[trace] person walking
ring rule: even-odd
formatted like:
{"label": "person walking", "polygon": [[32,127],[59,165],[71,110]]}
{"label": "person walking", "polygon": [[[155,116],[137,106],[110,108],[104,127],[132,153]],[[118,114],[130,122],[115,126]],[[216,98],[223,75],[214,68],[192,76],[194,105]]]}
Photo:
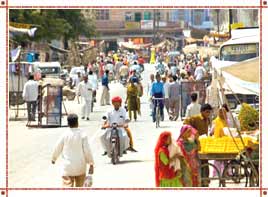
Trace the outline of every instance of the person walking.
{"label": "person walking", "polygon": [[94,71],[89,71],[88,78],[89,81],[92,85],[93,92],[92,99],[93,97],[93,102],[96,102],[96,97],[98,86],[98,84],[97,75],[92,72]]}
{"label": "person walking", "polygon": [[88,76],[86,75],[82,78],[84,79],[78,86],[78,95],[82,97],[82,103],[83,103],[81,112],[82,116],[82,120],[83,118],[84,120],[86,115],[86,119],[89,120],[89,115],[91,111],[91,105],[92,101],[93,89],[92,85],[88,80]]}
{"label": "person walking", "polygon": [[75,88],[76,93],[77,97],[78,104],[80,104],[80,102],[78,94],[78,86],[82,80],[81,72],[79,72],[81,71],[77,72],[77,76],[75,75],[73,79],[71,80],[73,80],[72,84],[72,88]]}
{"label": "person walking", "polygon": [[[212,109],[212,107],[208,104],[204,104],[201,106],[200,113],[200,114],[190,117],[186,118],[183,123],[184,124],[189,125],[196,129],[198,131],[198,135],[200,136],[206,134],[204,135],[208,135],[208,131],[210,123],[210,119],[209,119]],[[209,176],[209,166],[202,168],[201,173],[202,178],[208,178]],[[202,180],[202,187],[207,187],[209,186],[209,182],[208,180],[204,180],[203,182]],[[208,164],[208,160],[202,160],[201,163],[201,165],[206,164],[206,165]]]}
{"label": "person walking", "polygon": [[127,95],[125,103],[127,103],[128,111],[130,120],[132,120],[132,112],[133,110],[134,118],[135,122],[137,119],[138,102],[138,90],[137,86],[135,86],[133,79],[130,79],[130,83],[127,88]]}
{"label": "person walking", "polygon": [[30,75],[27,82],[25,84],[23,90],[23,95],[22,93],[23,98],[27,105],[27,109],[28,121],[35,121],[35,115],[37,102],[38,94],[38,86],[39,86],[38,82],[34,80],[34,76],[32,75]]}
{"label": "person walking", "polygon": [[184,187],[200,187],[201,185],[201,168],[200,161],[198,155],[198,151],[200,148],[198,138],[198,133],[196,129],[189,125],[183,125],[181,129],[179,138],[177,139],[177,143],[181,150],[184,159],[181,160],[182,179],[184,184]]}
{"label": "person walking", "polygon": [[168,114],[169,114],[169,92],[170,84],[169,80],[167,80],[166,76],[163,76],[162,79],[162,81],[164,85],[165,98],[164,103],[166,109]]}
{"label": "person walking", "polygon": [[102,78],[102,93],[100,102],[101,106],[108,105],[110,105],[110,100],[109,85],[108,87],[109,81],[109,70],[106,70],[104,76]]}
{"label": "person walking", "polygon": [[169,147],[172,143],[171,132],[167,131],[165,131],[160,134],[157,143],[155,147],[155,181],[156,187],[182,187],[183,185],[180,177],[181,173],[180,172],[175,170],[173,166],[169,165],[176,159],[180,159],[181,155],[181,153],[176,154],[175,153],[173,157],[170,157],[170,154]]}
{"label": "person walking", "polygon": [[82,187],[85,181],[87,164],[89,164],[89,169],[88,173],[93,175],[94,167],[94,162],[90,147],[89,145],[87,136],[84,131],[78,128],[79,124],[78,123],[78,116],[75,114],[68,114],[67,120],[69,128],[58,140],[52,154],[52,164],[54,164],[59,156],[62,155],[63,162],[61,175],[62,174],[63,187]]}
{"label": "person walking", "polygon": [[181,87],[178,81],[177,80],[177,76],[173,76],[173,81],[170,85],[169,90],[169,115],[170,115],[169,119],[175,121],[178,119],[179,115],[180,103],[180,99],[177,98],[180,98]]}
{"label": "person walking", "polygon": [[191,96],[191,100],[192,100],[191,104],[188,105],[186,110],[186,114],[185,117],[192,117],[190,116],[198,115],[200,112],[201,106],[197,101],[198,96],[197,93],[192,93]]}

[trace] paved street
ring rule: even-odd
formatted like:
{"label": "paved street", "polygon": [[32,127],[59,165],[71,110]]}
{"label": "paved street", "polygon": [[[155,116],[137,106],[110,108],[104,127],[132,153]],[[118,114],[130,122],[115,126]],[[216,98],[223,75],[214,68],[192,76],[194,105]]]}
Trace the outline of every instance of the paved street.
{"label": "paved street", "polygon": [[[111,106],[100,107],[98,103],[91,115],[91,121],[79,120],[80,127],[86,130],[89,137],[95,162],[94,187],[98,187],[102,188],[107,187],[154,187],[154,147],[160,133],[165,130],[173,131],[175,139],[179,136],[180,122],[171,122],[168,120],[161,122],[161,128],[156,129],[149,115],[148,95],[145,93],[141,101],[142,116],[138,117],[138,121],[129,123],[134,139],[134,147],[139,151],[136,153],[129,152],[121,158],[120,164],[115,166],[110,163],[110,159],[101,155],[103,152],[98,135],[100,131],[101,121],[102,116]],[[66,127],[58,128],[43,129],[29,128],[25,127],[26,121],[9,121],[9,187],[61,187],[60,168],[60,158],[55,165],[51,165],[51,153],[54,145],[60,135],[65,131]],[[125,89],[120,83],[110,83],[111,96],[119,95],[125,98]],[[74,112],[79,114],[79,106],[76,101],[66,101],[65,103],[68,113]],[[153,66],[148,64],[143,75],[143,85],[146,87],[149,76],[154,70]],[[22,117],[26,112],[20,111]],[[66,124],[66,117],[65,115],[63,124]],[[100,90],[97,96],[99,101],[100,94]]]}
{"label": "paved street", "polygon": [[[93,180],[93,187],[98,188],[150,188],[155,187],[154,176],[154,148],[159,134],[164,131],[171,131],[174,139],[177,139],[182,122],[170,122],[165,113],[165,121],[160,123],[161,128],[156,129],[149,114],[149,108],[147,92],[147,83],[149,79],[149,74],[154,72],[154,66],[147,64],[143,76],[144,95],[141,101],[141,112],[142,116],[139,116],[137,122],[133,122],[129,123],[134,140],[134,148],[139,151],[136,153],[129,152],[121,158],[120,164],[116,165],[112,165],[108,156],[102,156],[103,150],[99,140],[100,127],[102,123],[101,118],[111,106],[100,106],[98,102],[90,117],[90,121],[83,120],[79,119],[80,128],[85,129],[89,138],[92,151],[95,162],[95,170]],[[44,187],[46,188],[61,187],[61,178],[60,174],[61,160],[60,157],[54,166],[51,163],[51,156],[53,147],[61,134],[65,131],[66,127],[58,128],[26,128],[26,121],[9,121],[9,187],[14,188],[39,188]],[[112,82],[110,85],[111,93],[111,98],[116,95],[120,95],[125,100],[126,94],[126,90],[121,84]],[[65,101],[64,103],[69,113],[73,112],[79,114],[80,108],[76,101]],[[212,181],[209,187],[218,187],[218,181]],[[26,111],[20,111],[20,116],[26,116]],[[244,187],[241,183],[231,187]],[[63,118],[63,125],[66,125],[66,115]],[[97,95],[97,100],[99,101],[101,90]],[[10,116],[12,116],[14,112],[10,112]]]}

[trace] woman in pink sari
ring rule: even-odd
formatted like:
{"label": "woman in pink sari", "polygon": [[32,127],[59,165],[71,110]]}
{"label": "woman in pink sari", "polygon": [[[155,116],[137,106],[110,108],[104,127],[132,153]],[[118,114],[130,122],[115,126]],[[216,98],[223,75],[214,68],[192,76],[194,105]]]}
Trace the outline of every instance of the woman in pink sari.
{"label": "woman in pink sari", "polygon": [[181,161],[181,166],[183,174],[183,183],[185,187],[200,187],[201,185],[201,174],[200,161],[198,155],[199,144],[198,139],[198,133],[196,129],[189,125],[183,125],[181,129],[181,132],[179,138],[177,139],[177,143],[178,145],[181,149],[184,160]]}

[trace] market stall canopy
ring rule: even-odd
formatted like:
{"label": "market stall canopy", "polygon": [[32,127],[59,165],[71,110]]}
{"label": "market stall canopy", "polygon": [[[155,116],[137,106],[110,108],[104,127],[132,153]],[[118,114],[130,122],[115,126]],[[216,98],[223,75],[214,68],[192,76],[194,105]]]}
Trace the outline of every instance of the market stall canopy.
{"label": "market stall canopy", "polygon": [[197,46],[197,44],[190,44],[192,45],[187,45],[183,48],[183,52],[187,54],[190,53],[194,53],[198,51],[199,51],[199,52],[202,57],[206,57],[210,56],[208,57],[214,56],[218,54],[218,47],[209,47]]}
{"label": "market stall canopy", "polygon": [[[255,83],[259,83],[259,57],[257,58],[251,59],[247,61],[243,61],[235,64],[234,65],[222,68],[222,71],[224,71],[232,75],[241,79],[242,80]],[[244,72],[241,72],[242,71]]]}
{"label": "market stall canopy", "polygon": [[154,48],[163,48],[164,46],[171,45],[171,42],[167,40],[165,40],[157,44],[152,46]]}
{"label": "market stall canopy", "polygon": [[197,40],[191,37],[188,37],[185,39],[187,43],[196,43],[197,41]]}
{"label": "market stall canopy", "polygon": [[240,88],[248,91],[252,93],[252,94],[256,94],[259,95],[259,57],[255,58],[241,62],[234,64],[233,65],[221,68],[222,73],[222,77],[223,77],[225,82],[227,83],[234,92],[235,86],[239,86]]}
{"label": "market stall canopy", "polygon": [[37,29],[36,27],[28,29],[24,28],[18,28],[11,26],[9,26],[9,32],[15,34],[28,34],[28,36],[33,37],[34,37],[34,35]]}
{"label": "market stall canopy", "polygon": [[132,42],[120,42],[118,43],[119,47],[125,47],[123,48],[138,50],[149,47],[153,44],[152,43],[144,44],[135,44]]}

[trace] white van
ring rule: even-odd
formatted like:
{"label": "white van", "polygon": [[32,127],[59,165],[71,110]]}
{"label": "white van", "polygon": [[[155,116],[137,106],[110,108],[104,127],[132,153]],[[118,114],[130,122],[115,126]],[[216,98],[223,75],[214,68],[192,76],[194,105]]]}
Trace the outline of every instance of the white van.
{"label": "white van", "polygon": [[59,62],[34,62],[34,73],[40,72],[42,75],[44,74],[46,78],[60,78],[61,72],[61,66]]}
{"label": "white van", "polygon": [[[217,59],[215,58],[211,59],[213,70],[212,74],[214,79],[218,75],[223,75],[223,69],[233,65],[241,64],[242,65],[246,65],[248,61],[253,62],[257,70],[259,63],[253,60],[258,59],[259,55],[259,33],[260,33],[258,28],[252,28],[250,29],[240,29],[232,30],[232,38],[221,45],[219,51],[219,58]],[[240,84],[236,84],[234,80],[229,81],[232,77],[224,72],[225,76],[230,76],[230,78],[225,82],[229,82],[229,86],[225,85],[226,83],[223,84],[225,90],[225,94],[229,102],[234,108],[238,105],[237,96],[240,101],[252,104],[258,104],[259,94],[251,90],[249,91],[246,88],[234,88],[237,86],[242,87],[241,83],[246,84],[245,82],[241,81]],[[235,92],[231,91],[233,90],[235,89]],[[232,88],[229,87],[232,86]]]}
{"label": "white van", "polygon": [[219,62],[217,63],[221,64],[222,62],[222,66],[226,65],[226,63],[229,65],[234,63],[239,62],[253,58],[258,57],[259,55],[259,30],[258,28],[256,29],[241,29],[233,30],[232,33],[232,38],[220,46],[219,57]]}

